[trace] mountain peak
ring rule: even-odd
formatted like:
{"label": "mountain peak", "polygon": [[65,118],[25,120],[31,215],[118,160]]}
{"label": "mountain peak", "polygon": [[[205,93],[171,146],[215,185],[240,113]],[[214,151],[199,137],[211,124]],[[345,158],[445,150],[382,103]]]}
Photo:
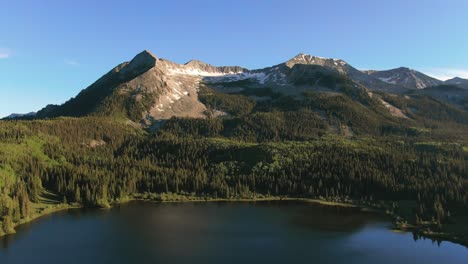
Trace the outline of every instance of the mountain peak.
{"label": "mountain peak", "polygon": [[379,80],[388,84],[397,85],[404,88],[413,89],[421,89],[432,86],[436,86],[442,84],[442,81],[438,80],[434,78],[412,69],[407,67],[401,67],[382,71],[375,71],[369,74]]}
{"label": "mountain peak", "polygon": [[468,89],[468,79],[464,79],[459,77],[454,77],[454,78],[447,80],[444,82],[445,84],[454,85],[467,89]]}
{"label": "mountain peak", "polygon": [[129,62],[128,66],[126,66],[124,70],[129,71],[136,72],[134,71],[143,72],[155,66],[158,59],[156,56],[149,51],[148,50],[144,50],[138,54]]}
{"label": "mountain peak", "polygon": [[211,65],[199,60],[191,60],[186,63],[183,65],[190,66],[211,66]]}
{"label": "mountain peak", "polygon": [[328,58],[317,56],[312,55],[304,53],[300,53],[298,54],[289,60],[289,61],[296,60],[310,61],[311,60],[327,60],[340,61],[344,61],[340,59]]}
{"label": "mountain peak", "polygon": [[309,54],[304,53],[300,53],[298,54],[289,60],[290,61],[309,61],[313,58],[325,59],[325,58],[314,56],[313,56]]}
{"label": "mountain peak", "polygon": [[413,69],[406,67],[399,67],[394,70],[405,71],[415,71]]}
{"label": "mountain peak", "polygon": [[459,77],[455,77],[453,78],[452,78],[448,80],[446,80],[446,82],[457,81],[466,81],[468,80]]}
{"label": "mountain peak", "polygon": [[133,61],[137,60],[138,61],[148,61],[154,62],[158,59],[154,54],[147,50],[144,50],[135,56],[132,60]]}
{"label": "mountain peak", "polygon": [[[297,64],[317,65],[322,66],[333,68],[341,68],[347,65],[348,64],[344,61],[340,59],[327,58],[316,56],[311,55],[303,53],[299,53],[294,57],[286,62],[285,64],[290,68]],[[341,69],[340,72],[342,71]]]}
{"label": "mountain peak", "polygon": [[148,50],[144,50],[138,54],[136,55],[139,56],[150,57],[156,59],[158,58],[150,51]]}
{"label": "mountain peak", "polygon": [[308,54],[302,53],[298,53],[297,55],[292,58],[293,59],[298,59],[302,58],[306,56],[311,56]]}

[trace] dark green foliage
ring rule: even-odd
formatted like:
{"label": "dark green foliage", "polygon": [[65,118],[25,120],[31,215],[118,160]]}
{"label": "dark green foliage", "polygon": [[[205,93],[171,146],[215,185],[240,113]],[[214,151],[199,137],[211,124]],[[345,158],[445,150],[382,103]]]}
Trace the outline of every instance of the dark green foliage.
{"label": "dark green foliage", "polygon": [[414,115],[418,116],[422,118],[430,119],[440,121],[451,121],[462,124],[467,125],[468,123],[468,113],[457,108],[456,107],[428,96],[422,96],[419,95],[415,96],[411,96],[411,100],[408,101],[408,107],[413,110]]}
{"label": "dark green foliage", "polygon": [[274,97],[273,100],[266,100],[257,102],[254,110],[258,112],[262,112],[283,111],[296,111],[302,108],[304,103],[304,101],[298,99],[291,96],[283,95],[278,97]]}
{"label": "dark green foliage", "polygon": [[327,94],[321,93],[306,93],[305,95],[307,104],[308,103],[312,109],[318,109],[325,112],[328,117],[338,120],[340,123],[351,127],[354,131],[364,133],[377,134],[380,126],[388,122],[385,118],[370,109],[346,96],[342,95]]}
{"label": "dark green foliage", "polygon": [[147,71],[151,66],[151,64],[145,65],[139,65],[142,67],[132,67],[127,63],[123,63],[106,74],[94,83],[82,91],[74,98],[72,98],[60,106],[54,105],[49,106],[38,112],[36,117],[41,118],[50,118],[63,116],[74,117],[80,117],[92,115],[112,117],[127,118],[134,121],[140,121],[144,112],[148,110],[153,104],[155,95],[147,89],[143,87],[132,91],[128,90],[124,84]]}
{"label": "dark green foliage", "polygon": [[302,109],[298,111],[280,112],[275,111],[271,112],[258,112],[238,118],[231,118],[195,119],[173,118],[165,122],[163,127],[160,132],[169,133],[173,135],[191,137],[226,137],[233,138],[238,140],[254,142],[276,141],[291,140],[304,140],[318,137],[325,134],[328,127],[326,123],[315,113],[306,109]]}
{"label": "dark green foliage", "polygon": [[305,85],[314,86],[316,85],[329,88],[330,89],[337,89],[337,87],[348,82],[347,78],[329,70],[323,67],[316,65],[310,65],[296,64],[290,71],[290,75],[292,80],[295,85]]}
{"label": "dark green foliage", "polygon": [[244,80],[233,81],[229,82],[222,82],[216,83],[216,85],[230,88],[235,87],[247,87],[253,84],[254,84],[252,80],[248,79],[244,79]]}
{"label": "dark green foliage", "polygon": [[[106,99],[99,103],[85,108],[97,110],[89,117],[25,121],[0,121],[0,216],[3,231],[8,231],[16,223],[31,216],[33,210],[32,203],[38,203],[50,191],[64,203],[76,203],[88,206],[108,206],[110,202],[120,201],[140,193],[159,193],[194,194],[198,196],[224,198],[252,198],[259,194],[268,195],[323,198],[333,200],[384,201],[392,204],[404,200],[413,202],[409,219],[421,223],[433,218],[439,227],[456,216],[465,214],[468,207],[467,112],[424,95],[400,96],[378,93],[372,96],[361,86],[339,76],[318,73],[309,79],[296,81],[308,85],[328,86],[329,92],[307,92],[299,96],[281,95],[270,89],[245,88],[236,94],[225,94],[203,85],[200,89],[199,98],[209,109],[227,112],[227,116],[198,119],[174,118],[164,121],[154,135],[125,124],[122,119],[140,120],[143,114],[154,102],[155,95],[142,91],[132,93],[112,90],[105,93]],[[392,116],[382,105],[377,96],[402,110],[409,118],[405,119]],[[337,135],[348,128],[347,139]],[[249,82],[231,84],[236,88]],[[247,96],[263,97],[256,101]],[[66,113],[67,106],[60,109]]]}
{"label": "dark green foliage", "polygon": [[271,98],[272,99],[276,99],[283,96],[281,93],[275,92],[270,88],[245,88],[241,91],[237,93],[247,96],[267,97]]}
{"label": "dark green foliage", "polygon": [[222,132],[224,128],[222,119],[198,119],[176,118],[172,118],[165,122],[164,126],[164,130],[174,135],[181,136],[199,136],[210,137],[219,136]]}
{"label": "dark green foliage", "polygon": [[[56,107],[53,112],[47,113],[47,117],[70,116],[83,116],[88,115],[95,111],[107,96],[111,95],[119,84],[132,79],[135,76],[126,76],[126,79],[122,79],[122,76],[118,73],[121,68],[125,66],[125,64],[117,66],[117,67],[105,75],[86,89],[80,92],[76,97],[71,99],[64,104]],[[37,116],[42,117],[42,113],[40,111]]]}
{"label": "dark green foliage", "polygon": [[375,93],[382,97],[383,100],[400,109],[401,109],[407,113],[408,113],[408,99],[401,95],[391,94],[386,93],[382,92],[377,92]]}
{"label": "dark green foliage", "polygon": [[248,114],[254,109],[255,103],[252,99],[242,95],[235,95],[227,94],[219,92],[206,86],[201,86],[200,88],[199,97],[200,101],[208,107],[212,109],[223,111],[235,116],[240,116]]}
{"label": "dark green foliage", "polygon": [[[433,217],[441,223],[446,222],[448,211],[459,213],[468,203],[466,188],[468,177],[466,159],[467,153],[460,145],[428,142],[400,142],[396,140],[372,139],[344,140],[338,137],[321,137],[316,133],[325,127],[315,113],[305,109],[297,112],[283,112],[259,113],[240,119],[209,119],[205,120],[175,119],[169,120],[157,134],[144,134],[114,121],[100,118],[72,119],[62,119],[43,121],[0,122],[0,137],[5,146],[21,145],[35,135],[48,139],[40,148],[44,155],[16,157],[14,161],[1,155],[0,164],[10,164],[14,169],[17,180],[3,187],[3,193],[9,195],[5,203],[0,205],[4,225],[7,229],[11,223],[27,217],[31,212],[30,201],[37,201],[44,189],[55,193],[68,203],[79,203],[91,206],[105,206],[110,202],[126,198],[132,194],[150,192],[194,193],[201,196],[232,197],[251,197],[257,194],[306,197],[349,198],[360,200],[419,200],[418,218],[426,220]],[[238,123],[232,126],[232,140],[224,137],[229,121]],[[282,141],[287,138],[299,141],[274,143],[270,141]],[[92,145],[91,141],[104,141],[103,145]],[[302,126],[308,124],[300,120],[311,120],[310,127]],[[249,143],[244,141],[266,141],[267,143]]]}
{"label": "dark green foliage", "polygon": [[327,124],[315,113],[305,109],[292,112],[258,112],[240,119],[228,120],[225,121],[225,127],[230,128],[229,130],[225,130],[224,135],[229,136],[247,141],[259,142],[270,141],[295,140],[303,140],[315,138],[324,134],[327,128]]}
{"label": "dark green foliage", "polygon": [[135,91],[129,92],[115,91],[112,95],[107,97],[99,107],[98,107],[93,115],[101,116],[105,117],[107,116],[119,118],[127,118],[134,121],[139,121],[143,118],[143,114],[151,108],[154,104],[156,95],[150,92]]}

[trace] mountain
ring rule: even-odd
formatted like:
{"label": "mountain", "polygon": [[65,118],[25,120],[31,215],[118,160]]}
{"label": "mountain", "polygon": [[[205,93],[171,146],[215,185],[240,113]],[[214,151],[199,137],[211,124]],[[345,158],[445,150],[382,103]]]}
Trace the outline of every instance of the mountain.
{"label": "mountain", "polygon": [[[156,121],[179,117],[205,118],[209,116],[230,114],[224,108],[232,102],[225,101],[214,104],[207,89],[229,95],[242,93],[247,94],[254,101],[271,99],[272,94],[286,95],[296,99],[302,98],[305,92],[321,92],[347,95],[357,102],[367,104],[371,101],[376,102],[398,117],[408,116],[373,92],[389,92],[401,94],[410,89],[416,89],[443,84],[440,81],[408,68],[401,68],[385,71],[360,71],[343,60],[318,57],[301,53],[285,62],[267,68],[251,70],[238,66],[214,66],[198,60],[192,60],[184,64],[179,64],[157,57],[146,49],[132,59],[117,66],[81,92],[75,97],[61,105],[48,105],[36,114],[36,118],[51,118],[61,116],[79,117],[84,116],[108,116],[141,124],[145,126],[153,125]],[[260,92],[268,90],[270,94],[266,96]],[[460,92],[450,89],[451,93]],[[449,95],[443,94],[444,99]],[[464,100],[457,97],[457,101]]]}
{"label": "mountain", "polygon": [[468,102],[465,89],[455,86],[442,85],[419,89],[384,82],[373,76],[376,72],[361,72],[344,61],[301,54],[282,63],[261,69],[251,70],[236,66],[217,67],[197,60],[179,64],[157,57],[148,51],[143,51],[132,59],[117,66],[63,105],[47,105],[35,116],[36,120],[0,121],[0,188],[3,192],[0,207],[10,210],[0,210],[0,235],[13,232],[14,226],[35,217],[37,213],[54,211],[58,206],[108,207],[115,203],[136,199],[158,201],[307,198],[374,206],[394,217],[396,225],[413,226],[415,232],[423,232],[438,239],[448,239],[468,245],[465,215],[468,210],[468,188],[466,163],[468,126]]}
{"label": "mountain", "polygon": [[332,59],[313,56],[301,53],[285,63],[285,65],[291,68],[295,65],[317,65],[323,67],[341,75],[343,75],[355,81],[372,89],[377,90],[383,90],[392,89],[393,87],[389,85],[384,82],[371,78],[366,74],[347,63],[347,62],[340,59]]}
{"label": "mountain", "polygon": [[[216,67],[200,61],[194,60],[181,64],[158,58],[149,51],[143,51],[129,62],[125,62],[117,66],[77,95],[62,105],[50,105],[39,111],[35,117],[42,118],[48,118],[62,116],[72,116],[77,117],[90,115],[105,116],[127,119],[149,125],[156,120],[164,120],[173,117],[205,117],[208,109],[198,98],[201,85],[206,84],[227,92],[235,90],[238,83],[243,82],[241,89],[262,88],[271,88],[276,92],[298,96],[306,90],[315,88],[320,89],[341,89],[343,82],[337,85],[330,85],[324,82],[324,76],[333,76],[332,79],[341,76],[351,76],[356,79],[363,80],[365,75],[342,60],[327,59],[301,54],[284,63],[275,66],[257,70],[250,70],[237,66],[228,66]],[[350,86],[358,87],[360,83],[356,82]]]}
{"label": "mountain", "polygon": [[460,87],[456,85],[448,85],[444,84],[444,85],[433,86],[425,89],[410,90],[405,94],[410,95],[426,95],[462,108],[466,108],[466,104],[468,101],[468,90]]}
{"label": "mountain", "polygon": [[389,84],[399,86],[408,89],[422,89],[427,87],[440,85],[444,83],[443,82],[417,71],[404,67],[382,71],[367,71],[368,75],[379,80]]}
{"label": "mountain", "polygon": [[3,118],[4,119],[12,119],[29,118],[33,118],[36,114],[36,112],[28,112],[30,113],[22,114],[16,113],[10,114],[10,115]]}
{"label": "mountain", "polygon": [[198,100],[197,93],[202,76],[216,76],[241,73],[247,70],[240,67],[215,67],[199,61],[191,61],[182,65],[158,58],[150,52],[145,50],[139,54],[129,62],[124,62],[113,69],[87,88],[82,91],[74,98],[59,106],[50,105],[38,112],[37,116],[41,118],[61,116],[83,116],[87,115],[110,116],[126,118],[136,121],[143,120],[149,124],[153,120],[166,119],[174,116],[201,117],[206,109]]}
{"label": "mountain", "polygon": [[[102,109],[111,97],[122,97],[121,94],[127,94],[125,91],[125,84],[134,79],[142,75],[154,66],[157,58],[146,50],[136,56],[132,61],[123,63],[117,66],[87,88],[80,92],[76,97],[71,99],[62,105],[58,106],[50,105],[38,112],[37,117],[75,116],[84,116],[96,112],[106,110]],[[135,97],[135,101],[138,101]]]}
{"label": "mountain", "polygon": [[[332,73],[344,76],[373,90],[398,91],[399,87],[386,83],[371,77],[355,68],[345,61],[340,59],[323,58],[300,53],[291,59],[283,63],[268,68],[254,70],[231,76],[224,76],[221,78],[213,78],[216,79],[221,79],[227,81],[250,79],[255,80],[261,85],[274,86],[281,86],[284,88],[289,86],[295,86],[294,79],[298,77],[296,71],[292,80],[290,75],[298,68],[305,68],[309,67],[314,68],[320,67],[325,69]],[[303,72],[303,74],[307,74],[307,72]],[[294,87],[290,89],[291,91]]]}
{"label": "mountain", "polygon": [[454,85],[458,86],[462,88],[468,89],[468,81],[467,79],[463,79],[458,77],[456,77],[445,81],[444,84],[450,85]]}

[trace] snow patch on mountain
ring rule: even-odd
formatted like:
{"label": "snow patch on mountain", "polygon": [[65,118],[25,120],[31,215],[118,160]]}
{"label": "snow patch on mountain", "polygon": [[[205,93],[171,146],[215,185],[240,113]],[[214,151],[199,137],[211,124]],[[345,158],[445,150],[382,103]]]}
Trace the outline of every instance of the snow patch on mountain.
{"label": "snow patch on mountain", "polygon": [[181,67],[175,68],[174,67],[168,68],[168,74],[174,75],[179,74],[196,76],[209,77],[222,76],[238,74],[242,72],[226,72],[228,73],[222,72],[212,72],[204,71],[198,68],[186,67]]}
{"label": "snow patch on mountain", "polygon": [[393,79],[396,77],[392,76],[390,77],[383,77],[377,78],[380,80],[386,83],[392,84],[396,84],[396,81]]}

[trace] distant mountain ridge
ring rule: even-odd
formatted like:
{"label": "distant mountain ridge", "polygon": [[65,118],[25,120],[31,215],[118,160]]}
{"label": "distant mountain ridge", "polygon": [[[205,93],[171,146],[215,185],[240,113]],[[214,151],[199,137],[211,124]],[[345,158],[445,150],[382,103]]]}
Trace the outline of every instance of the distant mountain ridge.
{"label": "distant mountain ridge", "polygon": [[23,114],[17,113],[13,113],[3,118],[4,119],[16,119],[21,118],[34,117],[36,114],[36,112],[28,112],[30,113]]}
{"label": "distant mountain ridge", "polygon": [[422,89],[428,87],[435,86],[443,84],[443,81],[438,80],[434,78],[417,71],[404,67],[383,71],[374,71],[369,73],[369,76],[373,77],[382,81],[389,84],[396,85],[400,86],[407,89]]}
{"label": "distant mountain ridge", "polygon": [[[420,90],[425,88],[444,84],[444,82],[428,76],[422,73],[404,67],[385,71],[361,71],[351,65],[344,60],[318,57],[301,53],[282,63],[269,67],[251,70],[238,66],[214,66],[198,60],[192,60],[184,64],[180,64],[164,59],[159,58],[149,51],[145,50],[134,57],[131,61],[122,63],[117,66],[81,92],[75,97],[61,105],[49,105],[41,110],[36,114],[36,118],[48,118],[62,116],[72,116],[76,117],[89,115],[110,116],[151,124],[156,120],[168,119],[172,117],[189,117],[198,118],[206,116],[207,107],[199,100],[198,95],[201,85],[208,84],[226,92],[245,89],[268,88],[280,93],[298,96],[303,92],[311,89],[321,91],[338,91],[334,84],[328,81],[336,82],[337,78],[345,78],[348,86],[369,91],[384,91],[394,93],[403,93],[409,90]],[[466,80],[458,78],[449,81],[457,85],[464,85]],[[459,92],[451,89],[449,93]]]}
{"label": "distant mountain ridge", "polygon": [[464,79],[457,77],[450,79],[445,81],[444,83],[450,85],[454,85],[458,86],[462,88],[468,89],[468,79]]}

